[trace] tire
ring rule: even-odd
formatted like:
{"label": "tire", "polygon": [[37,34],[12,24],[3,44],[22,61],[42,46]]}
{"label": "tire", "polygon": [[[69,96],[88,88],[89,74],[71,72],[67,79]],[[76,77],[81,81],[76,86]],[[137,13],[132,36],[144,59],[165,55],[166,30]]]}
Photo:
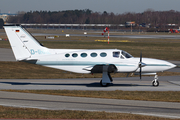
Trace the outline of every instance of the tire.
{"label": "tire", "polygon": [[106,87],[110,84],[108,83],[102,83],[102,79],[100,82],[100,84],[102,87]]}
{"label": "tire", "polygon": [[154,79],[152,82],[153,87],[154,86],[155,87],[159,86],[159,82],[157,80],[156,83]]}

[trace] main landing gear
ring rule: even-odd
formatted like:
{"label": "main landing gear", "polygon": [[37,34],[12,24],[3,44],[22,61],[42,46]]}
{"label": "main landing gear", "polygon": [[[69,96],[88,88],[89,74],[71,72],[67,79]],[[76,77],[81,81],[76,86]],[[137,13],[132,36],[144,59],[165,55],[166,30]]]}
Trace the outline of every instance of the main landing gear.
{"label": "main landing gear", "polygon": [[159,86],[158,77],[158,75],[155,75],[153,82],[152,80],[152,85],[156,87]]}
{"label": "main landing gear", "polygon": [[103,73],[104,78],[103,76],[101,82],[100,80],[100,85],[103,87],[107,87],[109,84],[113,82],[113,80],[109,73]]}
{"label": "main landing gear", "polygon": [[102,79],[100,82],[100,84],[102,87],[106,87],[113,81],[112,77],[111,77],[109,72],[108,71],[108,67],[110,66],[103,66],[103,70]]}

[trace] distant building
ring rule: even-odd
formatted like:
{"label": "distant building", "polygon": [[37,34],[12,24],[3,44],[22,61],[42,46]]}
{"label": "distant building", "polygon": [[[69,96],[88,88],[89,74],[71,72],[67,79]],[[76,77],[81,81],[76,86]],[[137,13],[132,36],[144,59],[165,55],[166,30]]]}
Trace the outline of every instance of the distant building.
{"label": "distant building", "polygon": [[151,24],[149,23],[150,24],[143,23],[138,25],[141,27],[150,28]]}
{"label": "distant building", "polygon": [[172,23],[165,25],[171,27],[178,26],[178,24],[170,24]]}
{"label": "distant building", "polygon": [[134,27],[136,25],[134,21],[130,21],[132,22],[125,22],[125,26],[128,27],[132,27],[130,26]]}
{"label": "distant building", "polygon": [[16,14],[3,13],[0,13],[0,19],[1,17],[4,21],[5,22],[8,20],[9,16],[16,16]]}

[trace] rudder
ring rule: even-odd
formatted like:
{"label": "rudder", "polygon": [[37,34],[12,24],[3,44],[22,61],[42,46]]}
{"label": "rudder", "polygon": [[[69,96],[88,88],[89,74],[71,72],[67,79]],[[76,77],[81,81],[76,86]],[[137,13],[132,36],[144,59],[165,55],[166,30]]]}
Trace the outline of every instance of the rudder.
{"label": "rudder", "polygon": [[36,55],[35,52],[36,51],[45,51],[48,49],[46,48],[41,46],[27,31],[20,26],[14,25],[16,26],[12,25],[6,25],[8,26],[4,26],[4,28],[8,37],[9,41],[13,51],[15,57],[17,61],[24,60],[31,57],[31,55]]}

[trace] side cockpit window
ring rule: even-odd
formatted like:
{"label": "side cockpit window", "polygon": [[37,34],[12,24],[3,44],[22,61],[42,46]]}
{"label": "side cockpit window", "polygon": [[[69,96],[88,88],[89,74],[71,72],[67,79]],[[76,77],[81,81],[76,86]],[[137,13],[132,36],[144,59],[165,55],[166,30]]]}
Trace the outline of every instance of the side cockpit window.
{"label": "side cockpit window", "polygon": [[124,51],[122,51],[121,54],[126,58],[132,58],[133,56],[128,53]]}
{"label": "side cockpit window", "polygon": [[121,59],[125,59],[123,55],[120,56]]}
{"label": "side cockpit window", "polygon": [[113,57],[118,58],[119,58],[120,52],[113,52]]}

